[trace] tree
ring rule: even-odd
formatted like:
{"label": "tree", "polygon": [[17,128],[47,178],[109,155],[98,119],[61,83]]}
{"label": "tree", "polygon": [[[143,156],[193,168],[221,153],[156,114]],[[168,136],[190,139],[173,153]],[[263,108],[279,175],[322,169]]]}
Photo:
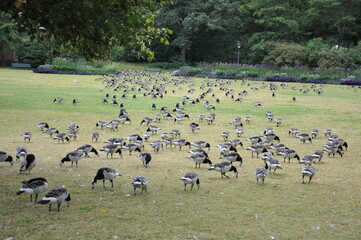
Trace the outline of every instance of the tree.
{"label": "tree", "polygon": [[77,49],[82,55],[89,59],[107,55],[111,48],[115,46],[141,46],[141,50],[150,53],[146,46],[154,38],[161,35],[166,35],[165,30],[154,28],[154,13],[167,0],[106,0],[102,1],[96,0],[69,1],[65,0],[52,1],[40,0],[24,1],[20,0],[1,1],[0,9],[5,11],[11,13],[17,24],[18,29],[27,32],[32,35],[37,35],[45,39],[55,39],[61,44],[66,47]]}
{"label": "tree", "polygon": [[2,11],[0,11],[0,54],[2,54],[7,51],[12,50],[15,48],[15,42],[17,34],[17,33],[12,22],[11,23],[11,19],[10,15]]}

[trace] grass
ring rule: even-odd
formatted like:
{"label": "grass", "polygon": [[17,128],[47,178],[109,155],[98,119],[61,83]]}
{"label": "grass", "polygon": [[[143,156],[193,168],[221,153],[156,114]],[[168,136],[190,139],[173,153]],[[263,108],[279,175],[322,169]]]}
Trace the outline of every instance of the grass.
{"label": "grass", "polygon": [[[248,239],[359,239],[361,226],[360,175],[360,154],[358,150],[361,128],[359,102],[361,98],[360,90],[325,84],[323,95],[318,95],[311,91],[307,94],[292,90],[291,85],[303,88],[304,84],[289,84],[289,88],[277,90],[275,99],[267,88],[256,90],[236,82],[225,87],[234,89],[236,93],[246,90],[250,93],[241,103],[232,101],[218,87],[212,87],[214,95],[222,102],[218,105],[210,95],[205,98],[216,107],[216,120],[211,126],[201,122],[201,130],[192,135],[187,125],[192,121],[198,121],[198,113],[210,114],[202,105],[185,106],[190,118],[177,125],[171,120],[164,120],[154,125],[161,126],[161,132],[179,128],[182,137],[190,141],[205,140],[211,143],[210,159],[215,163],[220,161],[217,144],[222,143],[221,131],[231,131],[231,139],[237,138],[233,127],[229,124],[236,116],[252,115],[252,122],[244,126],[245,134],[240,138],[245,148],[237,148],[245,163],[241,167],[237,167],[240,174],[238,180],[229,172],[230,179],[221,179],[220,173],[208,171],[206,164],[195,170],[193,162],[186,158],[189,154],[187,148],[178,149],[168,148],[155,154],[147,142],[145,150],[151,153],[153,158],[148,168],[144,168],[134,153],[130,156],[124,150],[123,157],[106,158],[104,152],[98,157],[80,159],[78,168],[66,163],[60,168],[59,163],[65,154],[88,142],[98,149],[105,145],[104,140],[113,137],[125,137],[133,133],[143,134],[147,126],[139,126],[139,122],[146,116],[152,117],[160,111],[151,109],[151,104],[156,103],[158,108],[168,106],[171,110],[181,96],[198,97],[201,78],[196,80],[195,93],[189,95],[187,85],[177,86],[170,84],[165,88],[169,91],[163,99],[152,99],[135,92],[137,100],[119,98],[123,93],[107,88],[102,92],[97,91],[103,85],[92,76],[57,75],[35,74],[27,70],[0,69],[0,105],[1,119],[0,150],[13,155],[16,147],[24,146],[37,156],[37,164],[30,174],[19,174],[19,162],[15,162],[13,168],[7,163],[0,163],[0,191],[2,198],[0,239],[11,237],[17,239]],[[303,157],[322,147],[327,141],[322,132],[328,126],[350,145],[344,157],[324,157],[320,163],[314,164],[317,172],[310,184],[301,184],[301,165],[294,160],[289,163],[283,163],[282,158],[277,156],[284,168],[267,177],[264,185],[257,185],[253,174],[255,169],[263,166],[263,162],[245,150],[249,145],[245,138],[258,135],[267,127],[273,127],[283,143]],[[71,207],[61,206],[60,212],[49,212],[46,206],[29,203],[29,197],[15,194],[20,187],[21,180],[43,176],[49,181],[49,188],[64,186],[70,191],[72,198]],[[118,95],[118,102],[124,102],[133,124],[120,125],[117,133],[102,129],[100,141],[91,143],[90,133],[96,130],[95,123],[100,120],[109,121],[118,117],[119,107],[103,104],[99,101],[106,93]],[[81,127],[78,140],[65,144],[59,144],[40,131],[34,124],[43,121],[65,133],[69,122],[75,122]],[[114,189],[108,181],[104,190],[100,181],[92,191],[90,184],[98,169],[105,166],[118,169],[122,176],[114,180]],[[309,133],[312,128],[320,128],[321,134],[311,143],[302,144],[299,140],[288,135],[290,127],[296,127],[302,132]],[[179,178],[189,171],[198,172],[201,182],[200,188],[185,192]],[[130,180],[135,176],[146,176],[150,181],[147,193],[134,195]],[[275,122],[270,122],[263,116],[266,110],[283,119],[282,125],[277,128]],[[29,130],[34,134],[30,143],[24,143],[21,134]],[[55,97],[62,97],[66,100],[59,105],[52,102]],[[79,106],[71,106],[72,98],[79,98]],[[251,103],[255,101],[261,102],[263,107],[254,107]],[[161,138],[158,132],[150,141]],[[291,101],[291,96],[296,96],[297,102]]]}

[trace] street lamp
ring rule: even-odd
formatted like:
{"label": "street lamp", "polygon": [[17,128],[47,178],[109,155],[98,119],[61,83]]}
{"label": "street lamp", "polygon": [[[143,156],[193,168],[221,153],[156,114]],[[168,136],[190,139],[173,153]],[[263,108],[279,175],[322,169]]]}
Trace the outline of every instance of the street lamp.
{"label": "street lamp", "polygon": [[239,64],[240,50],[241,45],[240,41],[237,41],[237,50],[238,48],[237,57],[237,64]]}

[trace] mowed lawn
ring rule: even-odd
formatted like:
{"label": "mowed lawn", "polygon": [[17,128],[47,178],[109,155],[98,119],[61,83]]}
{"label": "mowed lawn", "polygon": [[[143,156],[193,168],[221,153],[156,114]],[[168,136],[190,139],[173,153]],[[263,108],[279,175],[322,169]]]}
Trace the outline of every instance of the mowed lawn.
{"label": "mowed lawn", "polygon": [[[105,88],[105,84],[94,80],[102,76],[55,75],[35,74],[27,70],[0,69],[0,151],[4,151],[15,158],[15,148],[22,145],[37,157],[36,166],[28,173],[19,173],[20,163],[16,160],[13,166],[5,162],[0,162],[0,192],[1,196],[0,221],[0,239],[214,239],[361,239],[361,155],[360,151],[361,127],[361,89],[334,85],[323,85],[322,94],[317,94],[313,89],[321,89],[320,84],[311,89],[311,84],[289,84],[283,89],[278,82],[274,98],[267,82],[262,89],[263,82],[235,82],[221,86],[218,82],[200,89],[203,78],[175,85],[173,76],[165,75],[169,79],[156,82],[157,76],[136,78],[138,82],[147,82],[150,89],[155,85],[165,84],[166,93],[163,98],[144,97],[145,90],[128,92],[123,100],[124,89]],[[251,145],[246,139],[253,136],[260,136],[267,127],[271,127],[284,145],[296,151],[301,158],[324,148],[328,138],[323,134],[324,128],[331,128],[333,133],[347,142],[349,146],[343,157],[325,155],[320,162],[315,162],[316,174],[310,183],[302,184],[301,173],[303,166],[295,159],[284,162],[282,156],[275,156],[283,167],[267,177],[264,184],[256,184],[255,169],[265,166],[264,162],[246,150]],[[117,154],[107,159],[105,152],[100,152],[100,158],[91,153],[89,158],[81,159],[77,167],[66,163],[60,167],[59,162],[68,153],[85,144],[92,144],[97,150],[106,145],[104,141],[112,137],[125,138],[131,134],[143,135],[148,126],[139,124],[144,117],[154,118],[162,106],[168,106],[171,114],[176,103],[182,103],[182,95],[193,99],[211,88],[212,90],[199,104],[182,106],[190,117],[178,124],[170,119],[150,124],[161,127],[160,131],[145,143],[145,151],[152,153],[152,160],[146,169],[134,153],[123,151],[122,158]],[[212,145],[208,154],[213,163],[221,162],[218,144],[224,143],[221,133],[229,130],[231,134],[228,140],[241,139],[244,148],[238,146],[237,150],[243,159],[243,165],[234,164],[240,175],[236,179],[232,171],[227,173],[230,178],[221,178],[221,173],[208,170],[209,166],[204,164],[198,170],[188,157],[190,148],[165,147],[156,154],[150,146],[151,142],[161,138],[161,132],[168,132],[174,129],[180,130],[181,137],[192,143],[202,139]],[[72,200],[69,207],[63,204],[57,213],[55,205],[50,213],[47,206],[30,203],[28,194],[16,195],[23,180],[41,176],[48,180],[49,188],[65,186],[70,193]],[[62,144],[43,133],[35,125],[40,122],[44,122],[68,134],[67,126],[74,121],[80,128],[77,140]],[[119,125],[118,131],[96,128],[95,124],[100,120],[109,121],[118,118],[119,106],[100,102],[108,92],[110,101],[113,95],[117,95],[117,102],[123,104],[133,122]],[[114,180],[114,189],[107,180],[105,190],[100,180],[92,191],[91,182],[100,167],[110,167],[118,170],[121,176]],[[319,135],[310,142],[303,143],[288,133],[290,128],[298,128],[301,133],[308,133],[315,128],[320,130]],[[146,176],[149,181],[148,192],[133,195],[132,179],[136,176]],[[185,190],[180,178],[189,171],[199,174],[200,186]],[[215,121],[209,125],[205,122],[200,122],[200,129],[192,133],[188,124],[198,121],[199,114],[208,114],[216,113]],[[244,134],[238,138],[231,123],[236,117],[252,116],[250,124],[243,122]],[[225,92],[234,89],[234,100],[243,89],[249,93],[241,102],[236,102]],[[275,121],[270,121],[265,116],[265,111],[272,111],[276,118],[282,118],[282,124],[277,128]],[[24,141],[21,134],[28,130],[33,134],[30,143]],[[102,134],[97,142],[92,142],[91,134],[94,130]],[[214,105],[216,110],[208,110],[202,105],[205,100]],[[64,103],[53,103],[54,97],[63,97]],[[140,87],[133,81],[124,81],[124,85]],[[76,107],[72,105],[73,97],[80,101]],[[252,102],[261,102],[261,107],[255,107]],[[131,99],[133,94],[137,95],[137,99]],[[158,108],[151,109],[154,102]]]}

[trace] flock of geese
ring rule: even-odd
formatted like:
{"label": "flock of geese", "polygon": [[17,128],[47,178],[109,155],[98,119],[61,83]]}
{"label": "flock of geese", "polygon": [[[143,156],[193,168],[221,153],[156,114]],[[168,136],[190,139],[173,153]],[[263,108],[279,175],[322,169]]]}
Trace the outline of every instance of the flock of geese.
{"label": "flock of geese", "polygon": [[[216,110],[218,106],[210,103],[210,99],[215,99],[216,104],[221,103],[212,89],[217,87],[228,97],[233,100],[239,102],[250,93],[245,90],[238,93],[230,87],[235,83],[229,80],[212,80],[206,79],[200,83],[200,94],[195,98],[184,96],[173,106],[164,106],[158,107],[154,102],[149,106],[154,110],[160,109],[159,113],[154,116],[145,116],[138,125],[146,125],[146,130],[142,133],[135,133],[123,138],[115,137],[105,140],[106,145],[97,150],[90,144],[85,144],[71,152],[67,153],[60,161],[60,166],[67,162],[78,166],[79,160],[93,154],[99,157],[99,152],[106,152],[106,158],[117,156],[123,157],[123,151],[127,151],[130,155],[135,152],[145,168],[151,163],[152,155],[159,154],[169,148],[188,148],[190,155],[185,157],[193,161],[196,169],[201,168],[201,164],[209,164],[208,170],[220,172],[221,178],[230,178],[227,173],[232,171],[237,179],[238,173],[237,166],[242,167],[243,159],[239,152],[245,144],[239,138],[245,133],[244,124],[251,124],[252,116],[238,117],[228,123],[234,128],[238,138],[230,140],[231,131],[223,131],[219,137],[225,141],[217,145],[222,161],[214,164],[208,155],[213,144],[205,140],[191,142],[181,137],[182,132],[176,128],[184,122],[188,122],[190,133],[201,135],[201,129],[211,128],[216,119]],[[257,184],[264,183],[267,176],[275,173],[277,169],[282,169],[281,163],[275,158],[279,156],[283,157],[285,162],[295,158],[300,163],[305,165],[300,172],[303,184],[306,179],[310,183],[317,170],[313,166],[316,160],[321,161],[325,152],[329,156],[343,156],[348,146],[347,142],[342,139],[329,128],[324,129],[324,135],[327,140],[323,148],[301,158],[294,149],[288,148],[281,140],[274,129],[270,127],[263,130],[262,135],[245,138],[250,145],[246,150],[251,152],[251,156],[259,158],[263,161],[264,167],[256,168],[254,174]],[[194,80],[184,77],[175,77],[171,79],[159,74],[150,74],[137,71],[123,71],[116,75],[110,75],[97,78],[106,88],[112,88],[115,92],[124,91],[120,99],[126,99],[130,93],[132,99],[137,99],[137,93],[154,100],[165,97],[168,93],[167,86],[175,86],[181,89],[187,85],[189,94],[196,92]],[[35,195],[35,202],[42,204],[49,204],[49,212],[52,204],[57,204],[58,212],[63,201],[69,203],[71,199],[68,190],[63,187],[53,188],[39,201],[37,201],[38,195],[47,190],[49,184],[45,178],[40,177],[21,182],[22,186],[17,194],[26,193],[30,195],[30,202],[32,202],[32,195]],[[110,103],[120,105],[119,118],[111,121],[99,121],[94,124],[96,129],[91,135],[92,142],[98,142],[100,132],[108,130],[116,135],[119,126],[126,124],[138,124],[132,122],[128,111],[124,108],[125,104],[117,102],[117,95],[106,94],[101,100],[102,104]],[[49,135],[60,144],[72,141],[76,141],[80,128],[76,123],[70,123],[65,132],[61,132],[56,128],[50,127],[47,122],[41,122],[36,124],[40,131]],[[18,147],[15,151],[16,161],[20,162],[20,173],[32,170],[36,164],[36,155],[27,152],[26,147]],[[114,169],[107,167],[102,167],[97,172],[91,184],[93,190],[97,182],[101,180],[105,189],[105,180],[108,180],[113,188],[113,180],[121,174]],[[318,137],[319,129],[313,129],[308,133],[301,132],[296,128],[292,128],[287,131],[289,136],[300,139],[301,145],[312,144],[312,140]],[[200,178],[197,172],[188,172],[180,178],[186,191],[189,184],[191,192],[194,185],[200,186]],[[262,88],[270,88],[273,98],[278,88],[288,88],[287,84],[262,83],[260,87],[250,82],[242,81],[241,84],[255,90]],[[132,181],[135,195],[137,189],[141,189],[141,194],[147,191],[149,180],[143,176],[135,176]],[[207,114],[200,114],[197,120],[191,121],[186,108],[203,103]],[[269,123],[275,122],[278,129],[282,124],[282,118],[276,118],[271,111],[265,111],[265,117]],[[162,121],[173,121],[175,128],[168,132],[161,132],[161,128],[157,125]],[[0,150],[0,162],[7,162],[13,165],[15,159],[9,154]],[[24,132],[22,136],[25,142],[31,142],[32,133]],[[311,89],[321,95],[323,85],[312,85]],[[63,98],[57,97],[52,101],[57,104],[62,104]],[[305,90],[292,87],[307,94],[310,90],[308,86],[304,86]],[[153,153],[144,151],[146,144],[153,149]],[[263,106],[258,101],[251,104],[258,108]],[[73,105],[79,104],[79,100],[73,98]],[[296,97],[292,97],[292,101],[296,101]],[[156,140],[149,142],[151,138]],[[105,89],[101,88],[101,92]]]}

